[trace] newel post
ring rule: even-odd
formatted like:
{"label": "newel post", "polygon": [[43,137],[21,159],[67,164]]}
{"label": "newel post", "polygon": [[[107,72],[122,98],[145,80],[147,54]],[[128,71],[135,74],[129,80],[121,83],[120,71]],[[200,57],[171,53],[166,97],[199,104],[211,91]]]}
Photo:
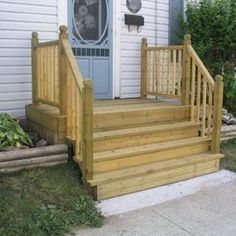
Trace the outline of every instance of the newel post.
{"label": "newel post", "polygon": [[147,49],[148,47],[147,38],[142,38],[141,49],[141,98],[143,99],[147,97]]}
{"label": "newel post", "polygon": [[191,45],[191,36],[190,34],[186,34],[184,37],[183,50],[183,74],[182,97],[182,101],[183,105],[189,105],[190,85],[190,57],[188,51],[188,46]]}
{"label": "newel post", "polygon": [[83,116],[83,122],[82,127],[83,131],[82,144],[82,152],[84,165],[84,178],[85,180],[89,180],[93,178],[93,91],[92,80],[84,80],[83,83],[84,85],[82,98],[83,104],[83,112],[82,110]]}
{"label": "newel post", "polygon": [[212,139],[212,143],[211,147],[212,153],[217,154],[215,153],[220,153],[220,143],[221,133],[222,117],[223,97],[223,93],[224,87],[223,78],[221,75],[217,75],[215,78],[214,96],[214,100],[213,119],[213,124]]}
{"label": "newel post", "polygon": [[39,42],[38,34],[37,32],[33,32],[32,34],[31,45],[31,54],[32,72],[32,103],[35,104],[37,103],[38,93],[38,81],[37,74],[38,76],[37,69],[37,49]]}
{"label": "newel post", "polygon": [[68,37],[67,30],[68,30],[67,26],[63,25],[62,24],[59,28],[60,33],[59,34],[59,78],[60,88],[59,86],[60,92],[59,90],[60,98],[60,114],[62,115],[66,115],[67,107],[67,78],[66,80],[67,75],[66,60],[63,48],[62,41],[69,38]]}

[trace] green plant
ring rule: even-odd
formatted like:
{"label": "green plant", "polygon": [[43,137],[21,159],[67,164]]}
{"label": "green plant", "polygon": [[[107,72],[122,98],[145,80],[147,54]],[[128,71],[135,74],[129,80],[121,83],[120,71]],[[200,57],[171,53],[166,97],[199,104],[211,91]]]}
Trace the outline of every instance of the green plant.
{"label": "green plant", "polygon": [[64,235],[75,227],[86,225],[92,227],[101,227],[103,220],[100,212],[96,207],[94,202],[80,183],[77,167],[71,163],[60,165],[54,167],[33,169],[10,174],[0,174],[0,191],[1,195],[0,202],[0,236],[24,236],[28,235],[33,236],[49,236]]}
{"label": "green plant", "polygon": [[26,134],[19,124],[19,121],[13,118],[8,114],[4,113],[1,113],[0,116],[0,149],[1,149],[8,146],[20,147],[23,145],[32,145],[32,142],[28,135]]}
{"label": "green plant", "polygon": [[[187,6],[186,13],[187,21],[181,20],[184,34],[189,33],[192,37],[192,44],[210,72],[214,77],[218,74],[223,74],[224,78],[224,106],[232,112],[236,114],[236,78],[235,80],[236,71],[236,0],[202,0],[199,2],[187,1]],[[180,38],[184,38],[182,34]]]}

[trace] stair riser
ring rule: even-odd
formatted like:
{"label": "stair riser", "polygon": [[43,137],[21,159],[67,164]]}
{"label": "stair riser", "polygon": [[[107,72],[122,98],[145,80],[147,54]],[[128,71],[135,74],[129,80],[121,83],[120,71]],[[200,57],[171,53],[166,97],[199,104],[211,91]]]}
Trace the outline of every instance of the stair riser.
{"label": "stair riser", "polygon": [[125,180],[114,182],[108,184],[98,185],[97,188],[97,200],[105,199],[108,198],[125,194],[138,191],[155,187],[176,182],[194,177],[202,175],[211,173],[217,171],[219,168],[219,160],[213,160],[215,161],[210,161],[202,163],[194,164],[187,166],[176,168],[166,171],[151,174],[139,177],[131,178]]}
{"label": "stair riser", "polygon": [[190,111],[189,107],[172,107],[172,108],[143,110],[133,111],[127,111],[111,113],[95,114],[94,117],[94,128],[107,128],[121,126],[126,126],[146,123],[175,121],[188,119],[190,116]]}
{"label": "stair riser", "polygon": [[94,143],[94,151],[104,151],[134,146],[149,144],[153,143],[162,142],[184,138],[198,137],[198,127],[194,126],[190,127],[186,127],[176,128],[172,130],[166,130],[158,131],[154,133],[145,133],[127,136],[117,137],[106,137],[105,139],[101,140],[95,140]]}
{"label": "stair riser", "polygon": [[126,157],[113,160],[102,161],[94,163],[94,171],[98,173],[120,169],[150,163],[157,161],[161,161],[188,156],[192,155],[206,152],[209,150],[209,146],[208,142],[204,142],[204,143],[187,146],[180,147],[167,150],[160,151],[149,153],[141,154],[139,155]]}

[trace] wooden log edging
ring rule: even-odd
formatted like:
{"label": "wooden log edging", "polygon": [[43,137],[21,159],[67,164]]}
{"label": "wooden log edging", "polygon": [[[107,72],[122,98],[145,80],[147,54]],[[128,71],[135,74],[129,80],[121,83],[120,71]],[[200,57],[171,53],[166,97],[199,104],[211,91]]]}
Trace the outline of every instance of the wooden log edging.
{"label": "wooden log edging", "polygon": [[236,139],[236,125],[230,125],[226,126],[222,126],[221,131],[221,142],[226,141],[233,139]]}
{"label": "wooden log edging", "polygon": [[21,169],[27,169],[37,167],[47,166],[51,166],[67,162],[68,158],[68,149],[66,145],[62,144],[60,145],[54,145],[42,147],[26,149],[22,150],[4,152],[0,152],[0,173],[4,173],[17,171]]}

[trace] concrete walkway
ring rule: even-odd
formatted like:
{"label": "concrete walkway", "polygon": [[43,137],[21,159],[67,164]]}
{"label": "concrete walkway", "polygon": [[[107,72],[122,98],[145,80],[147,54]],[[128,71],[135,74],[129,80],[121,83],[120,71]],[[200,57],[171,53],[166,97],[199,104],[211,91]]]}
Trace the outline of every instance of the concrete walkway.
{"label": "concrete walkway", "polygon": [[[183,236],[187,235],[214,236],[236,236],[236,175],[232,173],[232,178],[214,185],[206,185],[206,184],[195,193],[166,202],[155,205],[109,217],[105,219],[103,227],[98,229],[81,229],[75,233],[75,235],[82,236],[163,236],[175,236],[179,235]],[[207,177],[199,177],[203,179]],[[129,209],[129,205],[127,205],[127,209]]]}

